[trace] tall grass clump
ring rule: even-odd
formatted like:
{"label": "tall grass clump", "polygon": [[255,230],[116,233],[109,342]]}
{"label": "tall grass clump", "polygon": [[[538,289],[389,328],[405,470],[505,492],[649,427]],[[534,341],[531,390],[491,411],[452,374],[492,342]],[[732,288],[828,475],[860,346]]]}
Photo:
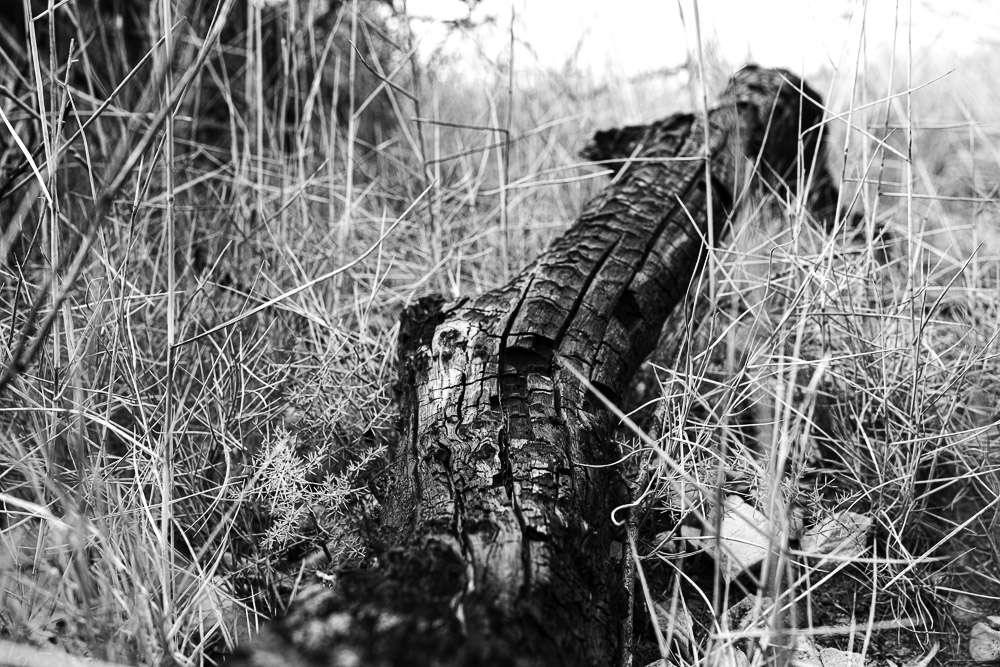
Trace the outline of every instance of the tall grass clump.
{"label": "tall grass clump", "polygon": [[[985,65],[979,58],[959,61],[955,79],[926,84],[940,75],[934,64],[919,70],[887,57],[888,71],[868,63],[860,77],[846,68],[834,74],[828,126],[843,170],[842,202],[866,213],[859,226],[844,214],[831,231],[814,223],[800,202],[766,197],[747,207],[700,287],[716,280],[716,302],[697,301],[673,319],[652,369],[664,390],[649,428],[658,437],[638,478],[650,511],[633,520],[646,548],[640,563],[651,579],[646,606],[660,627],[644,630],[646,658],[667,655],[691,665],[737,650],[754,662],[783,646],[797,660],[810,659],[804,641],[863,654],[866,660],[956,657],[965,650],[951,613],[964,619],[997,610],[1000,582],[997,576],[996,528],[1000,501],[1000,414],[995,407],[1000,375],[1000,230],[997,226],[995,95],[965,83]],[[765,562],[731,582],[699,555],[726,550],[713,539],[746,540],[723,527],[740,499],[760,513],[753,529],[770,544]],[[808,552],[803,537],[829,522],[870,524],[860,552]],[[728,608],[749,593],[761,596],[737,613]]]}
{"label": "tall grass clump", "polygon": [[[414,114],[379,77],[393,75],[400,89],[411,85],[410,63],[390,38],[407,38],[405,26],[371,2],[323,12],[313,3],[151,2],[120,5],[81,2],[25,4],[11,9],[0,28],[3,50],[0,150],[3,372],[0,378],[1,634],[9,639],[119,662],[207,664],[281,608],[299,580],[298,563],[308,556],[331,568],[358,558],[368,503],[366,481],[391,434],[392,331],[395,315],[421,277],[424,209],[415,210],[421,162],[395,144],[397,128]],[[394,248],[418,248],[406,254],[380,245],[365,263],[350,265],[410,208],[391,240]]]}

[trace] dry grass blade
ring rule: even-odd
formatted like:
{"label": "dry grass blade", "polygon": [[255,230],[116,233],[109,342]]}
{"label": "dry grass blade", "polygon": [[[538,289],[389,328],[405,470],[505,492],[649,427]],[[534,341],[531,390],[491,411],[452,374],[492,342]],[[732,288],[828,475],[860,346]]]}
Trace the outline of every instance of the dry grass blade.
{"label": "dry grass blade", "polygon": [[309,289],[349,270],[363,261],[372,253],[381,247],[386,238],[404,221],[406,217],[427,193],[432,186],[428,186],[413,202],[381,235],[374,243],[353,260],[341,266],[266,301],[245,312],[195,336],[177,343],[178,347],[190,344],[200,339],[230,327],[293,296]]}

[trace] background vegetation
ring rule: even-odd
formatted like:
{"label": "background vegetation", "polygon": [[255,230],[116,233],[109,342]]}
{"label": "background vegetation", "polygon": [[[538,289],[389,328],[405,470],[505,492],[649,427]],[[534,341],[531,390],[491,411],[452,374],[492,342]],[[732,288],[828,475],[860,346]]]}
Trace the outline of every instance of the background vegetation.
{"label": "background vegetation", "polygon": [[[531,261],[603,184],[606,174],[575,156],[595,128],[658,117],[700,104],[697,71],[716,92],[737,64],[694,58],[686,70],[601,82],[573,70],[522,72],[508,62],[478,62],[474,79],[442,52],[418,57],[407,14],[382,2],[74,1],[7,7],[0,36],[0,638],[126,663],[209,665],[287,603],[298,586],[362,562],[378,506],[369,492],[394,436],[395,327],[401,308],[423,294],[472,295],[501,284]],[[949,656],[963,650],[950,613],[959,593],[985,611],[1000,611],[1000,459],[997,455],[1000,383],[1000,236],[996,203],[1000,160],[993,52],[958,62],[944,80],[889,57],[813,81],[828,97],[844,198],[866,212],[865,230],[819,229],[794,201],[749,204],[699,287],[716,299],[672,319],[661,351],[637,382],[634,418],[653,442],[623,428],[622,446],[657,449],[709,485],[748,499],[778,525],[775,569],[794,573],[795,586],[769,578],[775,600],[798,598],[798,627],[858,626],[860,634],[832,633],[823,640],[898,663],[940,644]],[[637,548],[660,611],[691,605],[697,639],[734,598],[679,535],[707,498],[678,503],[672,469],[651,462]],[[798,531],[846,508],[872,518],[868,550],[859,558],[807,559],[798,548]],[[641,650],[652,656],[679,626],[666,624],[659,638],[646,620],[638,622]],[[704,649],[692,644],[673,659],[693,663]]]}

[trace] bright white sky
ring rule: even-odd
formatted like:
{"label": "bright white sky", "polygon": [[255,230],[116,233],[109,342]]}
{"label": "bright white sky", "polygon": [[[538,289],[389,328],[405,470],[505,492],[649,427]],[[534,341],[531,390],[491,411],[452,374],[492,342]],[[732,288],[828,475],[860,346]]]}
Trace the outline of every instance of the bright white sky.
{"label": "bright white sky", "polygon": [[[531,69],[532,61],[544,68],[560,68],[575,57],[577,68],[591,70],[595,76],[638,73],[683,64],[688,47],[695,48],[694,0],[482,0],[473,17],[495,16],[498,24],[492,36],[477,30],[478,49],[489,56],[506,61],[512,5],[515,13],[514,30],[518,40],[530,45],[533,52],[517,51],[515,65],[519,69]],[[787,67],[806,74],[840,65],[852,66],[859,45],[864,44],[869,59],[885,59],[891,47],[897,12],[897,0],[711,0],[699,1],[702,44],[717,44],[723,58],[734,65],[753,60],[763,65]],[[922,58],[965,54],[991,44],[1000,49],[1000,11],[993,0],[912,0],[913,21],[907,19],[909,0],[900,0],[897,54],[905,54],[912,24],[914,65]],[[466,6],[456,0],[407,0],[410,14],[452,19],[468,16]],[[432,28],[423,40],[425,49],[436,43],[444,31]],[[467,49],[454,36],[450,40],[452,49]]]}

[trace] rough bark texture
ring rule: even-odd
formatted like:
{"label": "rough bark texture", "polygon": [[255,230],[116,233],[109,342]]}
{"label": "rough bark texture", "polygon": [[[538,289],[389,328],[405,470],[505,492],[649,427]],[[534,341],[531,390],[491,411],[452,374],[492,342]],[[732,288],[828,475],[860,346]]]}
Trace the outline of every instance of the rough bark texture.
{"label": "rough bark texture", "polygon": [[[796,167],[801,129],[814,127],[822,118],[817,96],[787,72],[748,67],[735,75],[720,105],[703,118],[682,113],[644,127],[603,134],[604,159],[636,157],[605,192],[590,202],[566,234],[510,284],[481,296],[446,305],[438,298],[423,299],[404,315],[399,339],[402,429],[385,494],[377,562],[371,568],[343,574],[332,588],[307,590],[287,616],[268,626],[254,644],[236,654],[231,665],[613,665],[625,649],[619,628],[629,603],[618,564],[612,559],[610,511],[620,501],[610,464],[619,456],[611,435],[615,422],[594,390],[614,403],[655,342],[666,317],[685,293],[701,262],[708,238],[719,240],[745,183],[748,165],[758,161],[763,178],[779,188]],[[819,151],[816,138],[805,137],[806,156]]]}
{"label": "rough bark texture", "polygon": [[[836,179],[827,167],[828,159],[827,144],[823,139],[821,122],[823,118],[822,97],[799,78],[784,70],[769,70],[783,77],[801,98],[790,103],[759,107],[751,116],[745,116],[747,134],[742,138],[746,156],[755,160],[766,137],[769,153],[786,158],[781,160],[762,160],[758,166],[758,174],[772,193],[782,199],[797,194],[800,186],[804,186],[806,209],[830,230],[837,220],[839,190]],[[649,125],[636,125],[597,132],[592,140],[581,152],[582,157],[620,170],[643,147]],[[727,92],[727,99],[741,105],[754,105],[764,99],[769,82],[740,81],[740,85],[734,80]],[[859,212],[848,216],[845,211],[841,218],[846,220],[849,227],[855,226],[862,220]],[[801,162],[793,159],[795,150],[801,150]],[[842,208],[848,208],[849,202],[841,202]]]}

